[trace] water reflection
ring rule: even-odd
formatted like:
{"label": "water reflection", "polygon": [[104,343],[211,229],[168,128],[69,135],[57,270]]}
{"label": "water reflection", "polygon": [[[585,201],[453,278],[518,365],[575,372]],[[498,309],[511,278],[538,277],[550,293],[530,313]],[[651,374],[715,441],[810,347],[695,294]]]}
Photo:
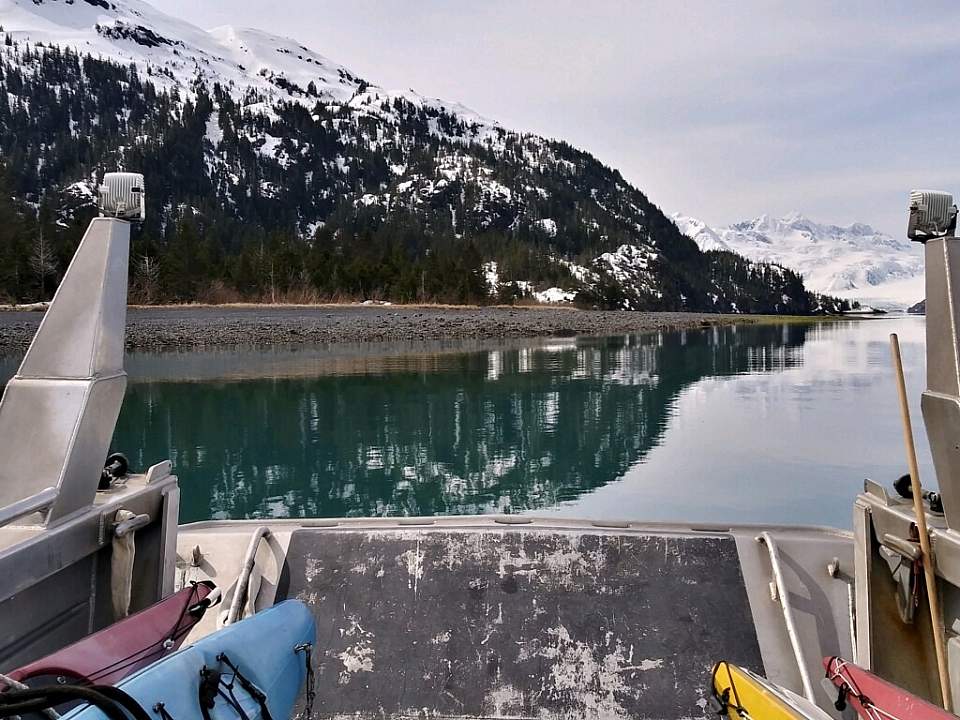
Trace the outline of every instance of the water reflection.
{"label": "water reflection", "polygon": [[802,346],[803,363],[791,363],[780,372],[706,377],[682,389],[676,398],[664,433],[653,447],[618,480],[550,510],[564,515],[595,518],[623,517],[648,520],[688,520],[718,522],[796,523],[851,527],[852,501],[868,477],[888,485],[905,470],[906,464],[889,348],[889,333],[899,332],[922,479],[926,487],[936,485],[918,400],[925,385],[923,318],[904,317],[811,327]]}
{"label": "water reflection", "polygon": [[[131,381],[114,442],[139,468],[170,457],[182,484],[182,521],[221,517],[453,514],[489,512],[553,512],[577,517],[726,522],[782,522],[850,526],[851,503],[866,476],[887,483],[904,471],[904,454],[889,356],[888,333],[899,331],[924,484],[935,485],[919,407],[924,382],[924,319],[903,317],[859,322],[730,328],[603,339],[346,345],[132,354],[126,359]],[[0,383],[13,374],[20,358],[0,358]]]}
{"label": "water reflection", "polygon": [[780,373],[802,365],[809,325],[730,328],[589,340],[559,340],[458,352],[453,348],[396,355],[379,348],[330,358],[313,350],[291,361],[290,351],[255,351],[232,363],[243,367],[240,378],[269,372],[283,376],[235,381],[215,380],[196,354],[180,359],[188,377],[204,378],[201,382],[177,381],[177,358],[150,356],[130,359],[132,375],[152,367],[154,378],[133,378],[113,444],[128,453],[137,467],[170,456],[182,483],[182,521],[212,517],[418,515],[527,511],[569,503],[623,476],[661,442],[681,392],[706,378]]}

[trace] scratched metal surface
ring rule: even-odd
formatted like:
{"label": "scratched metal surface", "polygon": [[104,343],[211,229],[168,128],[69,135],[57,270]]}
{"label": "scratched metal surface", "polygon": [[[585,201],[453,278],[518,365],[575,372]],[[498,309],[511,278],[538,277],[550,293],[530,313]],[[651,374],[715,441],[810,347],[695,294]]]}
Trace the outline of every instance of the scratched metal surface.
{"label": "scratched metal surface", "polygon": [[670,719],[705,717],[705,693],[712,664],[722,658],[762,672],[759,650],[733,538],[723,536],[623,535],[589,532],[400,529],[389,532],[305,530],[293,533],[279,596],[301,598],[313,608],[318,624],[315,718],[440,717]]}

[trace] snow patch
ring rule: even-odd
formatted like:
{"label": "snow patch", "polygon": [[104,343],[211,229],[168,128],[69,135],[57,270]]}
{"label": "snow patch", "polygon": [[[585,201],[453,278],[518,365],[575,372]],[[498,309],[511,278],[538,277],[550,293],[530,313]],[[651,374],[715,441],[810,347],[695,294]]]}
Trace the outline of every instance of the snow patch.
{"label": "snow patch", "polygon": [[702,250],[731,250],[755,262],[776,263],[801,274],[807,287],[813,291],[892,309],[903,309],[924,297],[924,264],[921,246],[904,239],[896,239],[862,223],[840,226],[814,222],[796,211],[779,218],[766,215],[724,227],[712,228],[699,220],[675,212],[671,217],[681,232],[695,240]]}
{"label": "snow patch", "polygon": [[482,268],[486,282],[490,290],[491,294],[496,292],[499,282],[498,262],[490,261],[483,264]]}
{"label": "snow patch", "polygon": [[571,303],[576,295],[576,291],[565,290],[558,287],[552,287],[542,291],[533,291],[533,297],[538,301],[544,303]]}
{"label": "snow patch", "polygon": [[549,237],[554,238],[557,234],[557,225],[555,220],[547,218],[535,221],[532,225]]}

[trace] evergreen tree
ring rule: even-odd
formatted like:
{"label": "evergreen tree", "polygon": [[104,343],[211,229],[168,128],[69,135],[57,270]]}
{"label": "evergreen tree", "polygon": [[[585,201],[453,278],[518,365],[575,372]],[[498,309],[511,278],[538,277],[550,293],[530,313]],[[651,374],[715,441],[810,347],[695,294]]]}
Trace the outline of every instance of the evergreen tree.
{"label": "evergreen tree", "polygon": [[[48,296],[63,272],[94,210],[91,177],[118,168],[141,172],[147,177],[148,218],[135,235],[131,266],[131,297],[140,302],[213,300],[368,299],[478,303],[519,301],[527,288],[561,287],[577,294],[577,302],[590,307],[766,312],[810,312],[838,304],[809,294],[798,276],[782,268],[755,264],[730,253],[701,253],[649,199],[614,170],[569,144],[471,123],[435,104],[411,102],[360,82],[354,102],[333,101],[318,81],[301,88],[279,76],[269,76],[280,92],[270,96],[255,88],[238,91],[197,78],[179,86],[169,68],[118,63],[66,49],[13,42],[6,34],[0,58],[0,301],[21,301]],[[486,284],[484,264],[497,262],[502,282],[494,295]],[[606,254],[635,257],[625,273],[596,258]]]}

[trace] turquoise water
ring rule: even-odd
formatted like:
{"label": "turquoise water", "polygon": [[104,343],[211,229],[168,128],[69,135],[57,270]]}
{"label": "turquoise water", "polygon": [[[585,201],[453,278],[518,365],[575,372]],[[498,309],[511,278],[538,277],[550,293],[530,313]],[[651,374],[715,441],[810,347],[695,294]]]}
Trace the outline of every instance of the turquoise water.
{"label": "turquoise water", "polygon": [[[905,466],[888,345],[889,332],[900,332],[925,482],[933,482],[917,399],[923,386],[923,318],[902,318],[812,325],[753,326],[621,337],[527,341],[505,344],[459,343],[317,347],[130,355],[131,381],[113,444],[139,469],[169,457],[181,481],[183,522],[209,518],[462,514],[466,513],[556,513],[576,517],[734,522],[788,522],[850,526],[852,500],[866,476],[889,484]],[[0,371],[13,372],[10,359]]]}

